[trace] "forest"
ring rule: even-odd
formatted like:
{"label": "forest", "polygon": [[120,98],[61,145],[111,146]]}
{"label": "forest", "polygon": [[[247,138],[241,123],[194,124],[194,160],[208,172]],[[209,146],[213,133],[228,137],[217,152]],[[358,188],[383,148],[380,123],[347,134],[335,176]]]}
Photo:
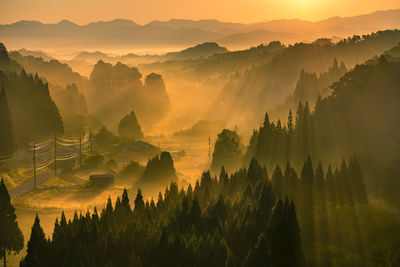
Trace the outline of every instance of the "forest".
{"label": "forest", "polygon": [[[400,266],[400,126],[399,122],[400,110],[400,27],[392,16],[396,11],[386,11],[387,19],[374,13],[362,15],[383,26],[368,32],[356,21],[364,21],[366,30],[371,28],[363,17],[331,18],[324,22],[288,21],[279,20],[254,24],[227,23],[211,20],[185,20],[155,21],[142,26],[126,19],[78,25],[65,20],[54,25],[29,21],[0,26],[0,33],[5,33],[0,48],[0,257],[6,266],[194,266],[371,267]],[[40,36],[49,42],[39,51],[33,44]],[[266,30],[270,35],[252,46],[246,45],[262,37]],[[156,53],[150,50],[161,43],[166,46]],[[25,33],[26,44],[14,45]],[[105,36],[110,39],[97,45],[97,41]],[[149,49],[143,52],[133,49],[142,46]],[[76,47],[68,42],[67,38],[77,41]],[[277,29],[295,30],[299,32],[281,32]],[[351,35],[348,27],[352,22],[354,27]],[[247,44],[239,49],[232,44]],[[334,25],[329,30],[320,25]],[[135,36],[142,38],[132,45]],[[340,37],[326,34],[336,32]],[[116,37],[122,38],[118,47]],[[182,43],[186,46],[167,46]]]}

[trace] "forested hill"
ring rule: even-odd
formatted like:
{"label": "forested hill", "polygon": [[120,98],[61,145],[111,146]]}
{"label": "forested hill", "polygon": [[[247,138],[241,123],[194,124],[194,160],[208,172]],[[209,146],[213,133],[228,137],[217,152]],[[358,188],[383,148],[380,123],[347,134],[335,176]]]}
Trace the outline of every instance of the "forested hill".
{"label": "forested hill", "polygon": [[365,165],[367,171],[375,176],[374,186],[383,197],[391,201],[398,206],[400,205],[400,198],[396,190],[400,185],[398,166],[400,162],[400,145],[399,141],[400,131],[399,119],[400,115],[400,106],[398,102],[400,95],[399,87],[400,83],[400,62],[388,62],[382,55],[379,59],[372,60],[366,64],[357,66],[354,70],[348,73],[332,86],[332,95],[316,103],[314,115],[317,147],[321,149],[316,153],[334,155],[340,151],[347,154],[352,153],[357,154]]}
{"label": "forested hill", "polygon": [[400,81],[400,62],[388,61],[385,57],[381,56],[362,65],[358,65],[331,86],[332,94],[325,98],[318,98],[314,112],[307,103],[300,103],[297,110],[289,113],[286,125],[270,122],[267,114],[262,126],[253,133],[246,155],[246,163],[254,156],[261,163],[271,166],[277,162],[284,165],[287,160],[296,163],[300,163],[310,154],[313,158],[331,162],[339,163],[342,157],[357,156],[365,170],[367,183],[370,190],[374,195],[378,194],[381,198],[398,207],[400,203],[400,199],[396,190],[400,184],[398,169],[400,162],[400,147],[399,143],[400,127],[398,120],[400,113],[398,102],[400,95],[399,87]]}
{"label": "forested hill", "polygon": [[[5,89],[6,99],[7,103],[0,103],[3,105],[8,105],[10,112],[10,117],[8,120],[12,121],[14,136],[9,138],[16,138],[17,144],[25,144],[29,141],[39,138],[42,138],[55,133],[63,133],[63,123],[59,111],[57,107],[51,98],[49,92],[48,85],[41,80],[37,74],[33,75],[27,74],[25,70],[17,63],[9,57],[8,53],[4,45],[0,43],[0,88]],[[0,140],[3,142],[12,142],[12,140]],[[0,127],[12,127],[8,126],[0,125]]]}
{"label": "forested hill", "polygon": [[79,86],[87,80],[78,73],[73,71],[67,64],[64,64],[55,59],[46,60],[42,58],[44,56],[40,54],[40,57],[29,55],[22,55],[17,51],[13,51],[9,53],[9,57],[24,67],[25,70],[29,73],[38,73],[38,76],[45,77],[48,82],[64,87],[73,83],[77,84]]}
{"label": "forested hill", "polygon": [[[336,44],[324,39],[309,44],[301,43],[290,46],[274,57],[271,61],[252,68],[240,75],[235,74],[222,91],[214,104],[210,106],[210,111],[223,108],[225,112],[220,119],[227,119],[237,117],[244,112],[253,116],[264,113],[267,109],[273,110],[276,105],[283,102],[292,91],[296,84],[302,69],[308,72],[314,72],[319,73],[328,69],[336,57],[338,62],[343,62],[346,66],[350,68],[386,51],[397,45],[400,40],[400,30],[389,30],[362,36],[355,36],[341,41]],[[252,102],[252,106],[247,104]]]}

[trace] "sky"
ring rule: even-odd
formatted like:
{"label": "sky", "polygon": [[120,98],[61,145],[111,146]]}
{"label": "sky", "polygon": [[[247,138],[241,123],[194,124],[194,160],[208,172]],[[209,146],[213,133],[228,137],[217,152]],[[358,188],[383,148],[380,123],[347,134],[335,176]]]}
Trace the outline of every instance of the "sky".
{"label": "sky", "polygon": [[118,18],[129,19],[141,24],[147,23],[153,20],[159,20],[164,21],[172,18],[185,19],[217,19],[221,21],[232,22],[250,23],[276,19],[290,19],[295,18],[315,21],[334,16],[351,16],[369,13],[374,11],[400,8],[400,0],[0,0],[0,24],[7,24],[22,20],[36,20],[46,23],[56,23],[64,19],[72,21],[78,24],[85,24],[95,21],[106,21]]}

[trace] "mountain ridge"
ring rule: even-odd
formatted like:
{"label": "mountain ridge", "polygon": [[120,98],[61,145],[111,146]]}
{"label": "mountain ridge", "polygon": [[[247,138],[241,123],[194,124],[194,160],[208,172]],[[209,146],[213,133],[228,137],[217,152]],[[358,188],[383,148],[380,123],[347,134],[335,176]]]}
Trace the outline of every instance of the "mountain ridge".
{"label": "mountain ridge", "polygon": [[161,21],[155,20],[145,24],[140,24],[128,19],[116,19],[109,21],[103,21],[91,22],[82,26],[68,20],[62,20],[57,23],[47,24],[37,21],[22,20],[12,24],[0,25],[0,35],[3,42],[13,49],[25,48],[30,49],[55,49],[66,48],[84,50],[90,49],[101,50],[108,48],[150,49],[171,48],[179,49],[205,42],[216,42],[230,49],[241,49],[277,40],[287,44],[291,44],[305,41],[310,42],[318,38],[326,38],[350,36],[357,34],[361,35],[382,30],[400,28],[400,9],[381,11],[350,17],[331,17],[323,20],[315,21],[296,19],[283,19],[249,24],[229,22],[224,22],[214,19],[191,20],[187,19],[171,19],[167,21]]}

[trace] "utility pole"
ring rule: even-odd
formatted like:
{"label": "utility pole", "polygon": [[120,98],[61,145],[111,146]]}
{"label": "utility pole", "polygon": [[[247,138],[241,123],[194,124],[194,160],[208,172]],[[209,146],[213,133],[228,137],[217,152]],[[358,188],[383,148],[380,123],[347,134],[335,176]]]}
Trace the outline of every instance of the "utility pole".
{"label": "utility pole", "polygon": [[36,167],[36,145],[34,142],[33,147],[33,163],[34,179],[34,189],[36,189],[37,185]]}
{"label": "utility pole", "polygon": [[57,177],[57,166],[56,162],[57,158],[57,136],[55,133],[54,140],[54,165],[55,173],[55,177]]}

